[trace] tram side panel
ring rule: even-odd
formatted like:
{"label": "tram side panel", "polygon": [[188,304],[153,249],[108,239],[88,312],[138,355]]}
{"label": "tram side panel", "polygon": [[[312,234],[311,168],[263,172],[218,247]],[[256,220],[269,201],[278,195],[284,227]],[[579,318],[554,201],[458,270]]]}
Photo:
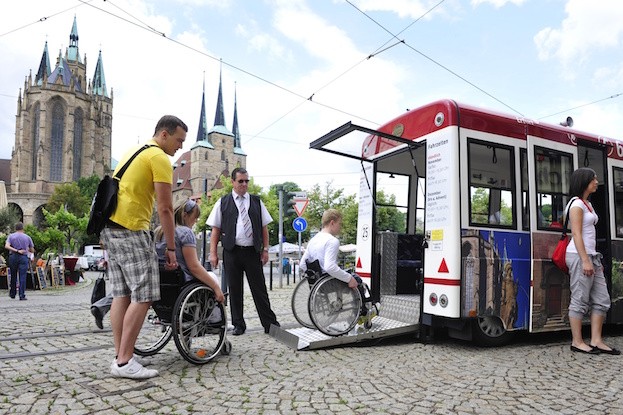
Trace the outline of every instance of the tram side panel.
{"label": "tram side panel", "polygon": [[461,314],[460,299],[461,295],[460,222],[459,145],[457,126],[450,126],[427,135],[426,154],[426,187],[425,236],[427,243],[425,250],[424,270],[423,309],[424,314],[450,318],[460,318]]}

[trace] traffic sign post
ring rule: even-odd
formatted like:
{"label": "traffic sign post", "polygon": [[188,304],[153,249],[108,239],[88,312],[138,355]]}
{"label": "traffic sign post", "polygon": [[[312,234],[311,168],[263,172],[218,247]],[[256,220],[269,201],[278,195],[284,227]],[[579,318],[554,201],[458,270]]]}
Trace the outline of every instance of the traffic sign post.
{"label": "traffic sign post", "polygon": [[305,192],[296,192],[292,198],[293,203],[295,204],[293,206],[296,212],[299,217],[303,215],[304,211],[307,206],[309,202],[309,198],[308,200],[307,195]]}

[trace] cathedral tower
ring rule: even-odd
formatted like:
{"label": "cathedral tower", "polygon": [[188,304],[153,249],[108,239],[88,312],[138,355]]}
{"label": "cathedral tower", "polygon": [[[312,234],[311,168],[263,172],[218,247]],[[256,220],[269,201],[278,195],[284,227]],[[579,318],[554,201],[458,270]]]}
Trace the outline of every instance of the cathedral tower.
{"label": "cathedral tower", "polygon": [[58,184],[74,182],[81,178],[96,174],[101,177],[110,171],[113,95],[108,93],[104,73],[102,56],[100,51],[92,81],[88,82],[86,77],[87,59],[80,56],[77,23],[75,16],[64,56],[60,51],[54,69],[51,68],[47,41],[44,49],[35,78],[29,74],[18,97],[16,118],[15,141],[11,162],[11,182],[8,187],[8,202],[20,209],[26,223],[37,223],[41,215],[41,209]]}

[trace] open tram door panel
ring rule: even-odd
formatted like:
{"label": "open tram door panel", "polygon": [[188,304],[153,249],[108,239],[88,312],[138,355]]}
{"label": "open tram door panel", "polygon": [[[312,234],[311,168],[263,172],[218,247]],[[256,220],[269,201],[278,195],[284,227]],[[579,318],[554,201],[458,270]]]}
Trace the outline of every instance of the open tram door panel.
{"label": "open tram door panel", "polygon": [[381,295],[411,294],[420,295],[422,259],[421,253],[424,221],[424,172],[425,148],[423,144],[401,136],[402,132],[396,129],[390,133],[347,123],[311,143],[309,147],[357,160],[361,166],[358,207],[356,267],[355,271],[370,285],[372,295],[375,301],[380,301]]}

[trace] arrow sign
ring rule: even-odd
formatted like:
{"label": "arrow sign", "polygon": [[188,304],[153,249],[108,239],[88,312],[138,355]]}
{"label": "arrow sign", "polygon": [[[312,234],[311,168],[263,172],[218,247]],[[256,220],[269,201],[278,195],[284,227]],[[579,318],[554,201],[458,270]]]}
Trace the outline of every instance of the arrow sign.
{"label": "arrow sign", "polygon": [[294,208],[296,212],[299,217],[302,216],[303,213],[309,201],[307,198],[299,198],[295,197],[291,200],[295,201]]}
{"label": "arrow sign", "polygon": [[302,232],[306,230],[307,226],[307,223],[305,219],[301,217],[297,217],[299,218],[294,219],[292,223],[293,229],[298,232]]}

